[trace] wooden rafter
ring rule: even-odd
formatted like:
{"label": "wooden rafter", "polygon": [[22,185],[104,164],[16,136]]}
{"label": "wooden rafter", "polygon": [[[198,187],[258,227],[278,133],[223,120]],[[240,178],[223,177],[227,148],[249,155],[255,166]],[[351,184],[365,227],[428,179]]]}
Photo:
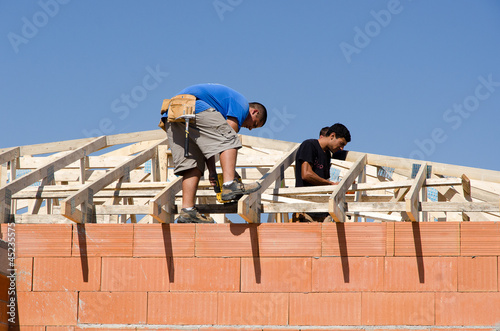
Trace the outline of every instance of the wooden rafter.
{"label": "wooden rafter", "polygon": [[174,219],[175,209],[175,195],[181,190],[182,186],[182,177],[178,177],[167,185],[165,188],[152,199],[151,198],[148,210],[148,214],[157,220],[162,223],[173,223]]}
{"label": "wooden rafter", "polygon": [[366,162],[366,155],[361,155],[354,163],[347,173],[338,185],[336,185],[333,191],[329,200],[329,206],[328,211],[332,217],[336,222],[345,222],[345,210],[344,206],[345,200],[345,195],[349,188],[354,182],[359,175],[363,172]]}
{"label": "wooden rafter", "polygon": [[418,205],[419,201],[418,199],[418,195],[423,186],[426,179],[427,173],[427,166],[424,162],[423,164],[421,164],[418,172],[415,178],[413,183],[405,197],[406,211],[408,215],[412,221],[419,221],[419,215],[418,213],[419,209]]}
{"label": "wooden rafter", "polygon": [[260,203],[260,194],[268,188],[273,183],[278,180],[281,181],[284,177],[284,172],[295,160],[295,155],[300,145],[295,145],[291,150],[287,152],[277,164],[272,168],[258,181],[261,186],[260,190],[249,195],[242,197],[238,202],[238,214],[248,222],[251,223],[255,223],[260,222],[260,216],[261,212]]}

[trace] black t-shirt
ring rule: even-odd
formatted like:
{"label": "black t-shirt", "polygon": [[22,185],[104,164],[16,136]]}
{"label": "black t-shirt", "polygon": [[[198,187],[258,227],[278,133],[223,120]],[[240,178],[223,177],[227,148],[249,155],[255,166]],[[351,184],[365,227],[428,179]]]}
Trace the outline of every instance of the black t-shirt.
{"label": "black t-shirt", "polygon": [[308,162],[311,166],[313,171],[319,176],[325,179],[330,179],[330,174],[331,160],[332,156],[330,151],[323,151],[317,139],[308,139],[303,142],[300,146],[297,152],[296,157],[295,174],[296,182],[295,186],[298,187],[309,186],[313,185],[303,180],[301,174],[301,169],[303,162]]}

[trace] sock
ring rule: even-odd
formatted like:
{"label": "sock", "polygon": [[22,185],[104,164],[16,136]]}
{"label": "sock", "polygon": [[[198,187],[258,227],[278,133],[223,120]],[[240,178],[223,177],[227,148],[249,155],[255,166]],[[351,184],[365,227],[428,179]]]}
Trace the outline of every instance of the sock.
{"label": "sock", "polygon": [[190,211],[194,209],[194,207],[189,207],[187,208],[183,208],[187,211]]}
{"label": "sock", "polygon": [[234,181],[227,181],[229,182],[225,182],[224,181],[223,186],[227,186],[226,187],[231,185],[233,182]]}

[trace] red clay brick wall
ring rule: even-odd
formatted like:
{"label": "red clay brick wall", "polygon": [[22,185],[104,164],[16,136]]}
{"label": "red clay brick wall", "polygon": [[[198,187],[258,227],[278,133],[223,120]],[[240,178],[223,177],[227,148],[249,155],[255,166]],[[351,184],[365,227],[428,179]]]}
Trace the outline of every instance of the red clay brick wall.
{"label": "red clay brick wall", "polygon": [[[500,223],[436,223],[263,224],[171,225],[114,225],[88,224],[83,226],[16,224],[17,315],[21,330],[78,330],[82,329],[147,330],[300,330],[314,325],[319,329],[430,329],[500,329],[499,257],[500,253]],[[6,299],[0,296],[0,304]]]}

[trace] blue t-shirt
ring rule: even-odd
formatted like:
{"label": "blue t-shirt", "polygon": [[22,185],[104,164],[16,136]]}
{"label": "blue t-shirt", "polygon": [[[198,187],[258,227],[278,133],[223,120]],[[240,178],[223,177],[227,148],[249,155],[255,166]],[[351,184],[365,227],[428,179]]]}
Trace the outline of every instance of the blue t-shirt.
{"label": "blue t-shirt", "polygon": [[201,112],[209,108],[213,108],[221,113],[226,120],[229,117],[237,118],[238,128],[241,128],[243,122],[247,117],[249,113],[249,104],[246,98],[238,92],[226,86],[219,84],[198,84],[185,88],[177,94],[189,94],[197,97],[195,113]]}

